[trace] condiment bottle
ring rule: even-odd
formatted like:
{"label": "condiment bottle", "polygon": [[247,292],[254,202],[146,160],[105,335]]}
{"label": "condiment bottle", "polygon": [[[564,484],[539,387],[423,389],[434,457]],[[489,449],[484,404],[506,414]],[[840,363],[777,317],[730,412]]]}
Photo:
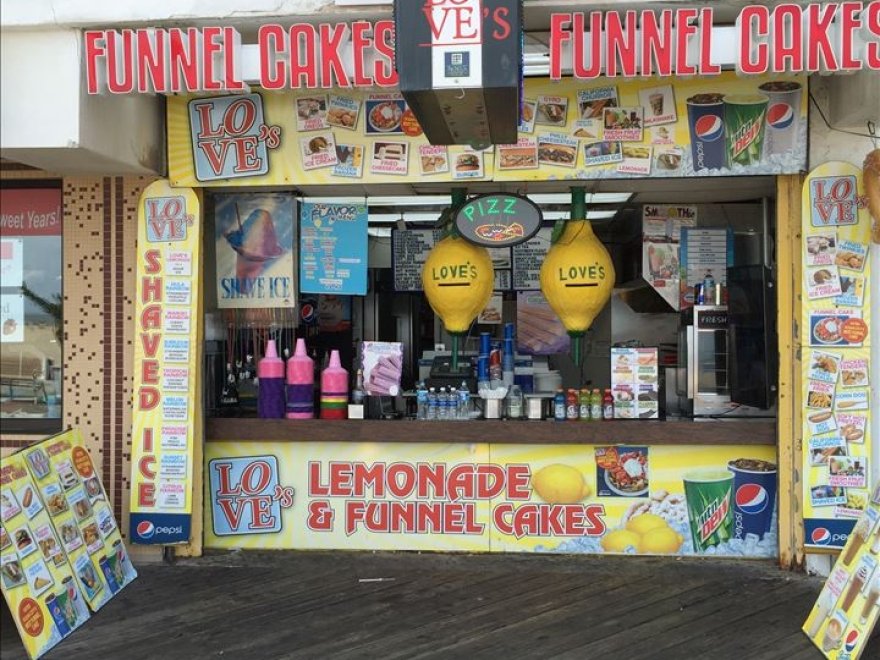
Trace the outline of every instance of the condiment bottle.
{"label": "condiment bottle", "polygon": [[284,360],[278,357],[275,340],[269,340],[266,349],[266,355],[257,363],[258,391],[257,405],[258,411],[258,417],[266,419],[280,419],[285,417],[286,408],[285,395],[285,365]]}
{"label": "condiment bottle", "polygon": [[341,366],[339,350],[332,350],[329,365],[321,374],[320,419],[347,419],[348,391],[348,371]]}
{"label": "condiment bottle", "polygon": [[614,416],[614,400],[610,389],[606,389],[602,401],[602,421],[613,420]]}
{"label": "condiment bottle", "polygon": [[296,344],[294,355],[287,362],[287,393],[286,418],[291,419],[310,419],[314,417],[314,363],[307,353],[304,338],[298,338]]}

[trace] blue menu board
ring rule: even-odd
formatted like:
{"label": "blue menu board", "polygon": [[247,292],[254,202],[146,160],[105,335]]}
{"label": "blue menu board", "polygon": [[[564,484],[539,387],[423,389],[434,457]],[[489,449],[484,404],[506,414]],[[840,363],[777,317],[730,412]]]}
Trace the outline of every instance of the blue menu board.
{"label": "blue menu board", "polygon": [[367,291],[368,219],[367,206],[362,204],[326,204],[302,203],[301,208],[300,239],[300,292],[305,293],[354,295],[365,295]]}

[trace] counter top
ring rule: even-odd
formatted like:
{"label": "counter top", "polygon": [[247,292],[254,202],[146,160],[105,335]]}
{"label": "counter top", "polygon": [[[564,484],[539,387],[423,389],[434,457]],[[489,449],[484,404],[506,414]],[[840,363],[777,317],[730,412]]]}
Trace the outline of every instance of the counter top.
{"label": "counter top", "polygon": [[449,443],[566,444],[698,445],[776,445],[776,420],[664,421],[619,420],[610,422],[499,421],[478,420],[463,422],[399,420],[395,421],[367,420],[326,421],[320,420],[277,420],[234,418],[210,418],[206,424],[206,441],[285,441]]}

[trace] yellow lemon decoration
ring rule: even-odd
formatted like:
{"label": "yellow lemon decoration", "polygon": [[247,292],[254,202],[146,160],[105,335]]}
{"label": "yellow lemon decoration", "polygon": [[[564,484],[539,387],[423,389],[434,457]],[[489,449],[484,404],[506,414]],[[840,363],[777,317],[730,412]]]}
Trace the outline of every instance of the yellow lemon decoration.
{"label": "yellow lemon decoration", "polygon": [[432,309],[442,320],[447,331],[453,335],[466,333],[472,322],[488,303],[491,297],[494,284],[494,269],[488,251],[484,248],[470,243],[459,237],[450,236],[437,243],[428,256],[422,271],[422,281],[425,294]]}
{"label": "yellow lemon decoration", "polygon": [[637,549],[640,554],[672,554],[677,552],[683,543],[683,537],[669,527],[664,524],[664,526],[652,529],[643,534],[638,544]]}
{"label": "yellow lemon decoration", "polygon": [[606,248],[596,237],[588,220],[571,220],[566,223],[563,234],[550,249],[541,268],[540,275],[541,289],[550,306],[559,317],[569,334],[575,336],[581,335],[589,328],[596,316],[609,300],[615,283],[615,272],[611,258]]}
{"label": "yellow lemon decoration", "polygon": [[636,533],[623,529],[617,529],[606,534],[602,539],[600,543],[602,547],[606,552],[623,553],[630,547],[637,549],[642,538]]}
{"label": "yellow lemon decoration", "polygon": [[552,464],[542,468],[536,472],[532,478],[532,486],[538,495],[546,502],[552,504],[575,504],[591,494],[591,489],[585,481],[582,473],[572,466],[561,464]]}
{"label": "yellow lemon decoration", "polygon": [[643,535],[652,530],[667,527],[667,523],[662,517],[655,514],[645,513],[632,517],[626,524],[626,529],[635,533]]}

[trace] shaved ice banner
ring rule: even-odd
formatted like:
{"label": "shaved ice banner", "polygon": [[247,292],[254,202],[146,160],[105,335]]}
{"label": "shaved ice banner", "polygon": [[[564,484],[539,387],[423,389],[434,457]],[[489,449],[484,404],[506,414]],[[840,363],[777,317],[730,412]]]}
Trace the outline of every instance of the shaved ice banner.
{"label": "shaved ice banner", "polygon": [[214,548],[403,550],[457,552],[518,552],[775,557],[777,552],[775,447],[768,446],[697,447],[492,444],[396,443],[210,442],[206,446],[205,546]]}

